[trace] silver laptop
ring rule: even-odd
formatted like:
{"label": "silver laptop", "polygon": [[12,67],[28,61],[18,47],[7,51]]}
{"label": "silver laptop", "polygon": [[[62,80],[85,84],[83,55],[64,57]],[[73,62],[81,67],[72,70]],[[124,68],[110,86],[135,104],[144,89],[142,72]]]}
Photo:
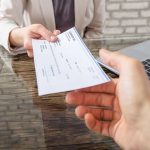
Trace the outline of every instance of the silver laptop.
{"label": "silver laptop", "polygon": [[146,61],[144,60],[150,59],[150,40],[146,41],[145,41],[141,43],[134,45],[131,46],[120,50],[119,52],[128,56],[136,58],[141,61]]}
{"label": "silver laptop", "polygon": [[[133,45],[129,47],[124,48],[118,51],[121,53],[128,56],[133,57],[141,61],[145,67],[145,69],[149,77],[150,80],[150,40],[146,41],[145,41],[141,43],[134,45]],[[115,70],[112,68],[102,63],[102,62],[99,58],[97,59],[98,63],[99,63],[103,66],[116,74],[118,74],[118,75],[120,74],[116,71],[118,70]]]}

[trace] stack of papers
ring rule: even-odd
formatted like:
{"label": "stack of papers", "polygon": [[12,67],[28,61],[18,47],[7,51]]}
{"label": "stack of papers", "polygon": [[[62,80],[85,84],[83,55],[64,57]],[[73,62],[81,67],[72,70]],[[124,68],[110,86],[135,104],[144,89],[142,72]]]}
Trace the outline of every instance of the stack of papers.
{"label": "stack of papers", "polygon": [[32,40],[33,49],[35,66],[37,81],[38,87],[38,91],[39,95],[42,95],[54,93],[69,91],[73,90],[92,86],[96,85],[110,81],[110,79],[109,78],[98,64],[93,56],[82,40],[75,28],[72,28],[59,35],[58,36],[58,41],[53,43],[45,40]]}

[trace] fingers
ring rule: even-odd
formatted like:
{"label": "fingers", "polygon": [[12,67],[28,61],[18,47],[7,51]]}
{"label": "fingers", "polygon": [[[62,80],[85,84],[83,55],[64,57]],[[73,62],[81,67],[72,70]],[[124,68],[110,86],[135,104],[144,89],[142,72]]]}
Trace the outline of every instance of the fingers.
{"label": "fingers", "polygon": [[96,119],[103,121],[112,121],[113,119],[113,113],[116,113],[112,110],[104,109],[97,108],[93,108],[84,106],[79,106],[75,109],[75,113],[78,118],[83,119],[86,114],[89,113],[93,115]]}
{"label": "fingers", "polygon": [[49,41],[50,42],[55,42],[57,39],[57,35],[61,34],[60,33],[60,31],[59,30],[55,30],[52,32],[47,29],[42,25],[38,24],[33,24],[35,25],[32,25],[28,27],[23,29],[24,31],[25,29],[25,33],[26,33],[24,37],[24,46],[27,50],[27,53],[29,57],[33,57],[32,41],[32,39],[44,39]]}
{"label": "fingers", "polygon": [[68,93],[66,97],[66,102],[73,105],[79,105],[94,106],[99,106],[112,107],[113,103],[114,95],[110,94],[100,93],[94,93],[78,92],[70,92],[72,93]]}
{"label": "fingers", "polygon": [[117,52],[111,52],[107,50],[101,49],[99,53],[101,58],[103,62],[112,67],[113,67],[113,68],[118,70],[120,74],[123,74],[130,73],[130,71],[127,72],[127,70],[131,70],[132,74],[133,73],[135,72],[135,68],[137,65],[139,69],[139,66],[141,69],[141,63],[137,60],[133,58],[128,57],[124,55],[120,54]]}
{"label": "fingers", "polygon": [[30,30],[34,33],[41,35],[42,37],[48,41],[51,41],[51,38],[53,34],[52,33],[52,32],[45,28],[43,25],[39,24],[37,24],[29,26],[31,27]]}
{"label": "fingers", "polygon": [[58,34],[59,36],[60,32],[59,30],[54,30],[53,33],[53,35],[51,35],[51,41],[49,42],[55,42],[57,39],[58,41],[57,36]]}
{"label": "fingers", "polygon": [[26,40],[25,38],[24,44],[24,48],[27,49],[27,54],[31,59],[33,56],[33,52],[31,39],[27,38]]}
{"label": "fingers", "polygon": [[57,35],[61,33],[60,32],[59,30],[56,30],[53,32],[50,31],[42,25],[40,24],[34,24],[36,25],[31,25],[30,28],[31,31],[40,35],[46,40],[50,42],[53,42],[57,40]]}
{"label": "fingers", "polygon": [[[100,56],[104,62],[105,63],[118,70],[120,74],[120,77],[121,81],[129,81],[125,83],[129,83],[128,85],[131,89],[132,85],[134,90],[135,88],[133,87],[138,87],[139,85],[145,87],[145,85],[147,85],[148,78],[145,72],[145,70],[142,63],[135,59],[118,53],[119,52],[111,52],[103,49],[101,50],[100,51]],[[149,84],[148,86],[147,90],[149,88]]]}
{"label": "fingers", "polygon": [[55,30],[54,29],[53,34],[57,36],[58,35],[61,33],[60,30]]}
{"label": "fingers", "polygon": [[119,104],[122,111],[123,112],[125,113],[132,110],[133,111],[134,109],[134,112],[139,112],[139,110],[141,107],[141,102],[144,106],[144,99],[148,99],[144,97],[149,97],[150,95],[149,89],[150,89],[149,81],[144,69],[143,65],[137,60],[120,54],[116,52],[111,52],[104,50],[100,50],[100,55],[102,59],[105,63],[118,70],[120,74],[118,81],[118,83],[116,89],[116,94],[119,100]]}
{"label": "fingers", "polygon": [[110,82],[109,82],[102,84],[90,87],[86,88],[84,88],[76,91],[93,92],[91,93],[97,92],[95,93],[100,92],[110,93],[110,94],[115,92],[116,85],[117,81],[117,79],[114,79]]}
{"label": "fingers", "polygon": [[145,70],[142,63],[135,59],[118,53],[119,52],[111,52],[103,49],[101,50],[100,51],[100,56],[104,62],[105,63],[114,68],[118,70],[120,74],[120,79],[123,81],[130,81],[130,86],[128,87],[131,87],[131,83],[133,87],[138,87],[140,84],[141,86],[146,84],[147,85],[148,78],[145,72]]}
{"label": "fingers", "polygon": [[106,136],[111,136],[109,130],[110,130],[110,126],[111,122],[100,121],[96,119],[95,118],[92,114],[89,113],[85,115],[85,118],[84,116],[86,126],[91,130],[95,132],[100,133]]}
{"label": "fingers", "polygon": [[32,50],[27,50],[27,55],[31,58],[33,58],[33,50],[31,49]]}
{"label": "fingers", "polygon": [[111,52],[107,50],[103,49],[102,48],[99,52],[99,54],[103,62],[112,67],[115,69],[119,69],[119,65],[122,58],[122,56],[117,56],[120,55],[115,52]]}

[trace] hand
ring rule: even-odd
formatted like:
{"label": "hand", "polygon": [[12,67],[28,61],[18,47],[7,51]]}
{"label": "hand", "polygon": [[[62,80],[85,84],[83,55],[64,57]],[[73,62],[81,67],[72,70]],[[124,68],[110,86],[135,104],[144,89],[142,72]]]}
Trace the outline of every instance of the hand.
{"label": "hand", "polygon": [[32,40],[33,39],[44,39],[48,41],[53,42],[57,40],[57,35],[61,33],[60,32],[59,30],[55,30],[52,32],[45,28],[43,25],[39,24],[34,24],[32,25],[31,25],[27,27],[21,28],[17,28],[13,29],[10,33],[9,39],[10,41],[10,45],[13,46],[23,46],[27,49],[27,53],[29,57],[33,57]]}
{"label": "hand", "polygon": [[75,91],[67,94],[66,98],[66,102],[73,105],[77,105],[75,112],[78,117],[84,119],[86,126],[90,129],[94,131],[102,134],[106,136],[111,136],[122,148],[127,149],[150,149],[149,138],[150,140],[150,83],[147,76],[141,63],[134,59],[127,57],[115,52],[109,52],[105,50],[100,50],[100,55],[102,59],[105,63],[118,70],[120,74],[119,79],[114,79],[110,82],[100,85]]}

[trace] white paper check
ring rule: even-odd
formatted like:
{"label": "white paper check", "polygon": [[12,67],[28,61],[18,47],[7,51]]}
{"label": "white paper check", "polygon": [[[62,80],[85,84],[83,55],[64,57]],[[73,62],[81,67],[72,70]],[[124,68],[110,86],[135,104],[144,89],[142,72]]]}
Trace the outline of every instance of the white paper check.
{"label": "white paper check", "polygon": [[92,86],[107,82],[110,80],[109,78],[95,60],[95,59],[87,48],[77,32],[75,28],[71,28],[58,36],[58,41],[54,43],[49,42],[45,40],[32,40],[33,49],[36,74],[38,87],[38,91],[39,95],[42,95],[54,93],[69,91],[73,90]]}

